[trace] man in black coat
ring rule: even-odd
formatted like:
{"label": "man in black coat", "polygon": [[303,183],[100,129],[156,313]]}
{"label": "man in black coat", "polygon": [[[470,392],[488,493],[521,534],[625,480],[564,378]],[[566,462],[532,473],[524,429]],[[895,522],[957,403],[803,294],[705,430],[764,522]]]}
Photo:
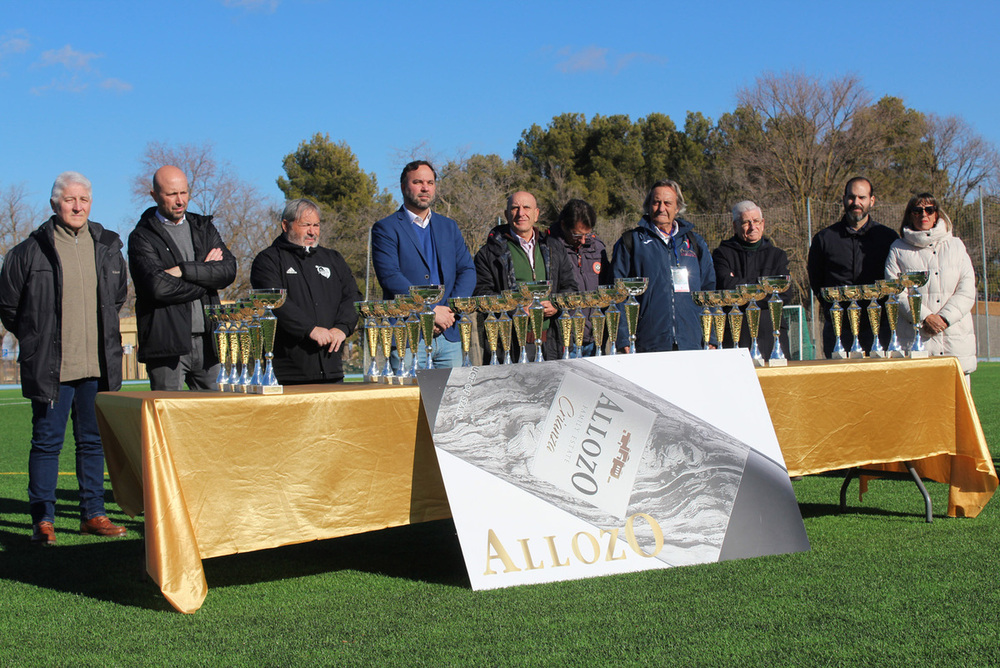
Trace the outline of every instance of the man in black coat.
{"label": "man in black coat", "polygon": [[273,366],[278,381],[284,385],[340,382],[344,378],[341,353],[344,341],[355,329],[359,317],[353,303],[361,298],[355,280],[345,260],[337,251],[319,245],[321,211],[318,206],[307,198],[288,201],[281,219],[282,234],[266,249],[257,255],[252,264],[250,280],[254,289],[281,288],[287,290],[285,303],[274,311],[277,321]]}
{"label": "man in black coat", "polygon": [[[788,259],[785,251],[777,247],[764,235],[765,221],[760,207],[750,200],[738,202],[732,209],[733,236],[720,244],[712,253],[716,277],[716,290],[732,289],[740,285],[756,283],[763,276],[788,275]],[[762,310],[758,336],[758,346],[764,360],[770,357],[774,344],[773,327],[765,299],[757,303]],[[780,329],[780,341],[785,358],[790,356],[787,320],[783,318]],[[744,318],[738,346],[749,348],[752,340],[750,334],[747,319]],[[732,347],[732,332],[727,328],[724,340],[724,347]],[[780,295],[785,304],[789,302],[791,289]]]}
{"label": "man in black coat", "polygon": [[179,168],[167,165],[156,171],[150,193],[157,205],[146,210],[129,237],[128,250],[129,268],[135,288],[138,344],[137,359],[145,364],[152,390],[183,390],[185,381],[190,389],[209,389],[218,375],[218,361],[211,340],[211,327],[204,313],[204,306],[220,304],[218,291],[227,287],[236,279],[236,262],[212,222],[212,217],[188,212],[189,194],[187,178]]}
{"label": "man in black coat", "polygon": [[127,278],[120,236],[89,220],[92,190],[90,181],[77,172],[64,172],[56,179],[49,198],[54,215],[5,256],[0,274],[0,320],[18,339],[22,394],[31,401],[32,425],[31,448],[28,460],[28,497],[33,530],[31,540],[36,545],[55,545],[56,493],[60,455],[66,436],[67,421],[72,418],[79,495],[80,533],[103,536],[124,536],[126,528],[112,524],[106,514],[104,500],[104,458],[95,405],[97,391],[120,390],[122,379],[122,352],[118,313],[127,295]]}

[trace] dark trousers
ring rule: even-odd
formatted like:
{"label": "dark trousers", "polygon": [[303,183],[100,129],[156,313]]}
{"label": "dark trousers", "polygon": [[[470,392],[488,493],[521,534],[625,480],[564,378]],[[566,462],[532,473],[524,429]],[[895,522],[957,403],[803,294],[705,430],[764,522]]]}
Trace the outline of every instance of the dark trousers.
{"label": "dark trousers", "polygon": [[58,478],[59,456],[63,446],[68,418],[72,417],[76,457],[76,471],[79,487],[79,506],[81,519],[85,520],[105,514],[104,499],[104,460],[101,440],[96,418],[95,404],[98,382],[94,377],[60,384],[59,399],[53,406],[46,402],[32,400],[32,435],[28,469],[29,473],[28,495],[32,523],[55,520],[55,492]]}

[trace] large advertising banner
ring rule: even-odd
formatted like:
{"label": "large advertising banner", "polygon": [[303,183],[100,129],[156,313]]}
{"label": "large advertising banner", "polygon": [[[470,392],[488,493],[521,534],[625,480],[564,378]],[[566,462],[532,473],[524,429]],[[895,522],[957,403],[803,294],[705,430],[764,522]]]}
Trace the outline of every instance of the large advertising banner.
{"label": "large advertising banner", "polygon": [[607,356],[565,361],[420,371],[421,395],[472,586],[486,589],[808,550],[809,543],[754,368],[745,349]]}

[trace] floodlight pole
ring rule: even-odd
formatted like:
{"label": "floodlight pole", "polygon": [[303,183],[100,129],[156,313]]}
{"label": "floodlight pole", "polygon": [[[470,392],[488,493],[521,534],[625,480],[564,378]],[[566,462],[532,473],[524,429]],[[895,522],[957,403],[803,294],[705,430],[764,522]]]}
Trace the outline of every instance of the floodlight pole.
{"label": "floodlight pole", "polygon": [[979,189],[979,209],[981,232],[981,248],[983,268],[984,299],[985,303],[986,341],[986,360],[992,359],[991,351],[989,309],[989,288],[988,269],[986,255],[985,232],[983,194],[982,186],[980,184]]}

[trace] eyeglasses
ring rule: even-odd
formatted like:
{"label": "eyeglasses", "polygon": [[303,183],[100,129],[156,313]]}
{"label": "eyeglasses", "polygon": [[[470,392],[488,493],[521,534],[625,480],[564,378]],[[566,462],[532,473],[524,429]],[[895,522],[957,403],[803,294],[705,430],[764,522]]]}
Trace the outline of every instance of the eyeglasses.
{"label": "eyeglasses", "polygon": [[917,206],[912,209],[912,214],[925,214],[929,215],[938,212],[938,206]]}
{"label": "eyeglasses", "polygon": [[594,233],[586,233],[582,234],[570,234],[570,237],[575,240],[587,241],[587,239],[595,236]]}

